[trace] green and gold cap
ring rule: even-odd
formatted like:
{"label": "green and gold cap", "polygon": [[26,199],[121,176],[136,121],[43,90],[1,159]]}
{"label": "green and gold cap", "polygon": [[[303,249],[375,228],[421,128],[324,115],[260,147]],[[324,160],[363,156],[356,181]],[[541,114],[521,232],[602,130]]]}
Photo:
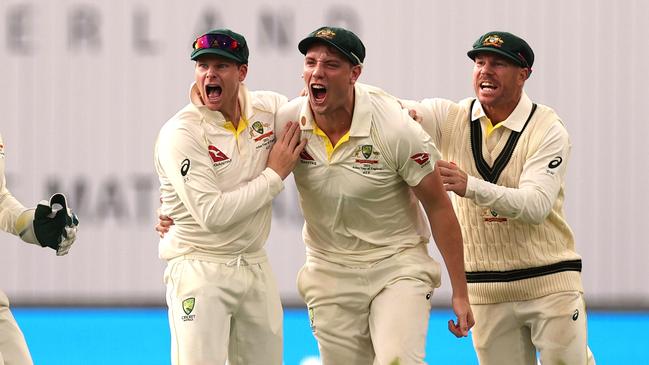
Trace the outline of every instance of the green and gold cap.
{"label": "green and gold cap", "polygon": [[221,56],[235,61],[241,64],[248,64],[249,52],[245,38],[241,35],[229,29],[214,29],[200,36],[194,41],[191,56],[191,60],[195,60],[199,57],[206,54],[211,54]]}
{"label": "green and gold cap", "polygon": [[361,65],[365,57],[365,46],[355,33],[344,28],[325,26],[317,29],[311,33],[299,43],[298,48],[301,53],[305,55],[311,45],[317,42],[323,43],[332,46],[342,53],[354,65]]}
{"label": "green and gold cap", "polygon": [[526,41],[515,35],[507,32],[497,31],[493,31],[483,35],[474,42],[472,49],[467,52],[467,55],[474,60],[478,53],[489,52],[496,53],[509,59],[521,67],[531,69],[534,61],[534,54],[531,48]]}

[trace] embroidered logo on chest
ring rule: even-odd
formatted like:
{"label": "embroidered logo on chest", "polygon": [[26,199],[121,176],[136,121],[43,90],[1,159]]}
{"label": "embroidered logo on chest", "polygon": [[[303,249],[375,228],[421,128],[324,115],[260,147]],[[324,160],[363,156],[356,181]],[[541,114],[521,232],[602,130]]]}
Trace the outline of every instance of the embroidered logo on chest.
{"label": "embroidered logo on chest", "polygon": [[353,154],[354,162],[352,168],[358,170],[364,174],[370,174],[373,172],[383,170],[383,167],[380,163],[379,158],[381,153],[374,148],[373,145],[360,145],[355,148]]}
{"label": "embroidered logo on chest", "polygon": [[270,127],[270,123],[264,123],[260,121],[256,121],[249,127],[249,132],[250,138],[254,141],[256,145],[256,149],[264,148],[269,149],[271,145],[275,140],[274,132]]}
{"label": "embroidered logo on chest", "polygon": [[224,153],[216,147],[212,145],[208,145],[208,151],[209,155],[213,162],[213,166],[218,166],[230,163],[231,161],[230,157],[229,157]]}

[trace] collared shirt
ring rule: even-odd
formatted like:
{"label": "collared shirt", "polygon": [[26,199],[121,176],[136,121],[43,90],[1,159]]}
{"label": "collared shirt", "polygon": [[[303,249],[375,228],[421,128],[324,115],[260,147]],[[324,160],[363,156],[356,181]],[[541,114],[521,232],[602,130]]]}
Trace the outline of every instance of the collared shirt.
{"label": "collared shirt", "polygon": [[[561,120],[557,117],[556,121],[548,130],[543,143],[533,155],[528,156],[517,187],[506,187],[491,183],[478,177],[468,176],[466,198],[472,199],[478,205],[492,208],[502,216],[518,219],[528,223],[538,224],[549,214],[563,186],[571,147],[569,136]],[[501,127],[487,135],[486,123],[490,123],[480,103],[476,100],[471,111],[471,121],[481,123],[483,135],[483,157],[490,166],[502,150],[511,131],[521,131],[529,116],[533,105],[528,96],[524,92],[519,102],[508,118],[500,123]],[[420,102],[402,101],[405,106],[416,110],[423,117],[422,126],[432,137],[435,143],[440,145],[442,125],[446,122],[449,109],[454,102],[439,98],[425,99]],[[562,163],[554,169],[548,169],[548,164],[560,157]]]}
{"label": "collared shirt", "polygon": [[331,144],[324,133],[316,133],[318,129],[306,97],[295,99],[281,109],[278,115],[278,128],[288,121],[299,121],[303,138],[309,140],[293,173],[299,193],[299,200],[305,219],[303,237],[307,246],[307,253],[326,260],[353,266],[371,264],[402,250],[429,241],[429,230],[417,200],[409,187],[418,185],[422,178],[432,172],[434,163],[440,156],[430,138],[419,125],[409,118],[406,111],[401,109],[396,99],[375,88],[357,83],[355,87],[355,105],[347,141],[342,139],[333,150],[327,146]]}
{"label": "collared shirt", "polygon": [[4,171],[5,171],[5,151],[4,144],[1,134],[0,137],[0,230],[14,234],[18,234],[15,231],[15,224],[19,215],[27,209],[18,201],[17,201],[7,189]]}
{"label": "collared shirt", "polygon": [[259,250],[266,241],[270,229],[271,201],[283,188],[283,180],[271,169],[266,167],[267,156],[276,139],[275,128],[275,113],[286,101],[285,97],[272,92],[251,92],[241,83],[238,99],[243,113],[237,129],[218,112],[210,110],[199,102],[197,86],[192,86],[190,95],[191,103],[181,110],[162,127],[155,146],[155,166],[159,176],[162,201],[161,212],[170,216],[175,224],[160,242],[160,258],[169,259],[185,254],[198,253],[218,255],[227,255],[254,252]]}

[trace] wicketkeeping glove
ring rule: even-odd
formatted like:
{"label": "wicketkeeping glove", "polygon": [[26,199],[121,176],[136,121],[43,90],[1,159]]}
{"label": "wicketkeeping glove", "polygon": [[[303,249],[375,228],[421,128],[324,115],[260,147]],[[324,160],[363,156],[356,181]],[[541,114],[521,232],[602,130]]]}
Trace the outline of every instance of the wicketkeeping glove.
{"label": "wicketkeeping glove", "polygon": [[76,237],[77,228],[79,221],[75,214],[68,208],[65,195],[57,193],[52,196],[49,201],[41,201],[35,209],[31,209],[21,214],[16,223],[16,229],[23,240],[27,242],[41,245],[43,247],[49,247],[56,250],[58,257],[67,254]]}

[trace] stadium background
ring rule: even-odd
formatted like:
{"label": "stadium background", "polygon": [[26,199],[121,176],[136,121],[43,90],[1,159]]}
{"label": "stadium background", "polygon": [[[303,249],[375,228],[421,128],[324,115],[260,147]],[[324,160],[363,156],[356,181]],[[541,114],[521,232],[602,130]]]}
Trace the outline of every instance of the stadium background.
{"label": "stadium background", "polygon": [[[157,181],[153,167],[153,144],[160,126],[188,101],[187,95],[193,76],[193,63],[188,59],[194,37],[209,28],[227,26],[247,36],[251,53],[247,85],[252,89],[271,89],[292,97],[300,91],[302,55],[296,49],[297,41],[322,24],[346,26],[358,33],[368,49],[361,81],[379,86],[399,97],[414,99],[437,96],[457,100],[471,95],[471,63],[465,53],[480,34],[490,30],[508,30],[528,40],[536,54],[534,71],[525,89],[532,99],[555,108],[571,134],[573,149],[567,181],[566,213],[577,238],[577,248],[584,258],[583,276],[587,302],[592,310],[649,311],[649,264],[649,244],[643,225],[648,219],[649,164],[644,146],[649,127],[643,116],[649,76],[642,65],[649,54],[645,47],[649,34],[645,21],[649,3],[640,0],[452,1],[267,1],[93,0],[3,0],[0,4],[0,108],[3,112],[0,125],[6,149],[8,186],[17,198],[29,206],[58,190],[64,191],[82,220],[78,240],[68,257],[56,258],[51,251],[17,243],[10,235],[0,235],[0,285],[20,314],[29,317],[35,312],[21,307],[155,307],[164,306],[163,263],[157,257],[157,237],[153,229],[157,199]],[[274,222],[268,249],[285,305],[300,307],[302,303],[295,289],[295,276],[305,257],[300,235],[301,221],[292,180],[274,203]],[[446,276],[433,301],[443,311],[449,304],[450,288]],[[137,337],[137,333],[122,333],[128,337]],[[431,244],[433,256],[440,257]]]}

